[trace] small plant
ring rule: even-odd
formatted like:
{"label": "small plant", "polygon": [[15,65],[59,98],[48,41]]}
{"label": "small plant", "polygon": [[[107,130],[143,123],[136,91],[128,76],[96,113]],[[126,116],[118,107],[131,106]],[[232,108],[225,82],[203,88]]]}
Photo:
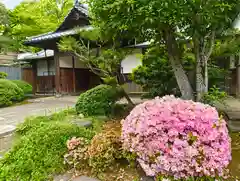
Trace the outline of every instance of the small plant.
{"label": "small plant", "polygon": [[15,84],[9,80],[5,79],[0,79],[0,107],[7,106],[11,105],[13,102],[18,102],[23,100],[24,98],[24,94],[21,88],[20,88]]}
{"label": "small plant", "polygon": [[85,168],[88,164],[88,157],[87,152],[88,148],[89,140],[88,140],[84,138],[78,138],[74,137],[67,141],[67,143],[68,153],[64,155],[64,163],[70,166],[76,170],[78,170],[82,168]]}
{"label": "small plant", "polygon": [[18,87],[22,89],[25,95],[30,94],[32,94],[33,89],[31,85],[28,83],[24,81],[20,80],[12,80],[12,82],[16,84]]}
{"label": "small plant", "polygon": [[116,132],[115,130],[108,130],[94,136],[88,148],[89,162],[89,166],[92,168],[95,173],[99,173],[103,172],[108,169],[112,169],[111,168],[115,163],[116,165],[116,160],[121,158],[122,157],[120,136],[120,132]]}
{"label": "small plant", "polygon": [[204,95],[202,101],[203,102],[211,105],[214,106],[214,103],[219,102],[223,102],[224,100],[227,96],[226,92],[222,91],[220,91],[220,89],[215,86],[211,87],[213,88],[210,88],[209,92]]}
{"label": "small plant", "polygon": [[9,75],[8,74],[4,72],[0,72],[0,79],[7,79],[5,78]]}
{"label": "small plant", "polygon": [[86,92],[81,94],[76,105],[76,110],[79,114],[83,114],[85,116],[106,115],[109,115],[111,112],[113,104],[123,96],[121,92],[121,89],[115,88],[109,85],[99,85],[94,88],[89,90]]}
{"label": "small plant", "polygon": [[67,145],[69,152],[65,156],[65,163],[72,167],[76,169],[81,169],[84,167],[89,167],[92,169],[93,173],[97,175],[109,169],[115,165],[117,160],[123,157],[122,149],[122,145],[120,139],[120,124],[114,123],[110,125],[104,127],[102,132],[96,134],[90,142],[82,138],[77,138],[73,137],[72,139],[68,140]]}

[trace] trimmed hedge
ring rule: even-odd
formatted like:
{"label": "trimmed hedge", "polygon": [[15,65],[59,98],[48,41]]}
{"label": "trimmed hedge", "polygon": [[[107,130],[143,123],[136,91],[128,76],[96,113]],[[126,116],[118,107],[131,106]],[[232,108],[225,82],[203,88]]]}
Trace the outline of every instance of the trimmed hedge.
{"label": "trimmed hedge", "polygon": [[76,109],[77,113],[82,114],[85,116],[105,115],[109,115],[115,102],[119,100],[119,99],[123,97],[122,89],[120,87],[118,88],[113,87],[109,85],[99,85],[85,92],[80,95],[78,101],[76,105]]}
{"label": "trimmed hedge", "polygon": [[23,90],[16,85],[16,84],[9,80],[5,79],[0,79],[0,107],[7,106],[11,105],[13,102],[18,102],[23,100],[24,98],[24,94]]}
{"label": "trimmed hedge", "polygon": [[12,80],[12,82],[16,84],[18,87],[22,89],[25,95],[28,94],[32,94],[33,89],[31,85],[28,83],[24,81],[20,80]]}
{"label": "trimmed hedge", "polygon": [[5,79],[8,75],[8,74],[4,72],[0,72],[0,79]]}

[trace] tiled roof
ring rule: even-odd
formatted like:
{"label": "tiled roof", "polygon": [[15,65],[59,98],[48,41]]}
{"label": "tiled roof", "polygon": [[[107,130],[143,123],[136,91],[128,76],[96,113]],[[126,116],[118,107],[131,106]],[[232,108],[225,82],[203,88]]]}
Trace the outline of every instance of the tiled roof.
{"label": "tiled roof", "polygon": [[42,51],[35,53],[29,53],[31,52],[26,53],[18,54],[17,60],[20,61],[25,60],[29,60],[38,59],[46,57],[50,57],[54,56],[54,51],[52,50],[45,50],[47,51],[42,50]]}
{"label": "tiled roof", "polygon": [[[86,4],[82,4],[76,3],[72,9],[69,13],[65,18],[65,19],[58,29],[54,32],[51,32],[35,36],[31,37],[28,37],[24,43],[24,44],[28,45],[32,43],[36,43],[41,41],[54,39],[57,38],[65,36],[74,35],[78,33],[79,29],[77,28],[75,28],[67,30],[62,30],[61,28],[65,22],[71,15],[70,15],[74,10],[75,9],[83,14],[87,17],[88,17],[88,6]],[[89,26],[83,26],[85,27],[81,27],[81,29],[87,29],[92,28]]]}
{"label": "tiled roof", "polygon": [[79,11],[83,13],[87,16],[89,15],[88,11],[88,7],[87,4],[77,4],[73,7],[75,8],[79,10]]}

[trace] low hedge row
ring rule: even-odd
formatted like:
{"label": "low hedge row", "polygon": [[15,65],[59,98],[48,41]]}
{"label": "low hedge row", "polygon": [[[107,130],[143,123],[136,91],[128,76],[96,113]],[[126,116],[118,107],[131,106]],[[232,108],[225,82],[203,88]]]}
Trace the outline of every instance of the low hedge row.
{"label": "low hedge row", "polygon": [[32,86],[26,82],[21,80],[9,80],[5,79],[7,75],[6,73],[0,72],[0,107],[10,106],[12,103],[22,101],[25,97],[27,95],[32,93]]}

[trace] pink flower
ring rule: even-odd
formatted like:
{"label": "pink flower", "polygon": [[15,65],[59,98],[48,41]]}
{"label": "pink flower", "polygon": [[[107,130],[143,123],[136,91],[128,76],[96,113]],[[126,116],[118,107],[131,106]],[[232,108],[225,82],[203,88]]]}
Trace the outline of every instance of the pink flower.
{"label": "pink flower", "polygon": [[122,120],[122,137],[124,149],[136,153],[138,157],[138,161],[147,175],[154,176],[159,174],[173,177],[178,179],[182,178],[208,176],[214,178],[218,176],[222,176],[231,159],[231,141],[228,135],[228,131],[224,120],[219,121],[218,113],[215,108],[204,104],[179,99],[172,96],[166,96],[162,98],[158,97],[152,100],[148,101],[136,106],[125,120]]}

